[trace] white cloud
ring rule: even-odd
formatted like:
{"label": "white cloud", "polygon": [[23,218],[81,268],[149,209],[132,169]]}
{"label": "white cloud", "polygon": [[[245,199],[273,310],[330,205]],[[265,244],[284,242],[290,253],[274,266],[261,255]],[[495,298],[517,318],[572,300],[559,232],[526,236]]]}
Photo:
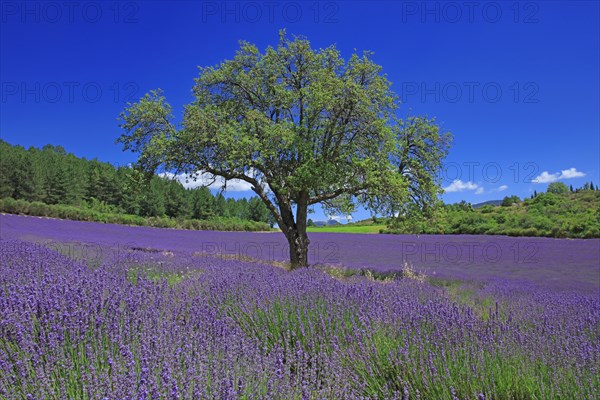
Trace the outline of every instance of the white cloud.
{"label": "white cloud", "polygon": [[[225,181],[223,177],[218,177],[213,181],[210,174],[204,173],[198,173],[195,180],[189,177],[185,174],[180,174],[176,175],[169,172],[159,174],[159,176],[177,180],[186,188],[190,189],[202,186],[207,186],[212,189],[221,189]],[[250,191],[252,186],[248,182],[237,179],[227,180],[227,185],[226,190],[229,192],[237,192]]]}
{"label": "white cloud", "polygon": [[[488,190],[487,193],[491,193],[500,192],[504,191],[508,189],[508,185],[502,185],[497,188],[493,188]],[[483,186],[476,185],[477,187],[474,193],[476,195],[478,195],[486,193],[486,191]],[[472,187],[470,187],[466,189],[472,189]],[[469,185],[469,182],[465,183]]]}
{"label": "white cloud", "polygon": [[549,183],[554,182],[559,180],[576,178],[580,177],[584,177],[586,174],[582,172],[576,170],[576,168],[570,168],[556,173],[549,173],[548,171],[544,171],[538,176],[533,180],[533,183]]}
{"label": "white cloud", "polygon": [[498,192],[500,192],[504,191],[508,189],[508,186],[506,185],[502,185],[497,188],[494,188],[488,191],[491,193]]}
{"label": "white cloud", "polygon": [[345,216],[335,215],[327,215],[328,219],[333,220],[337,220],[335,221],[341,222],[342,220],[351,221],[353,217],[350,215]]}
{"label": "white cloud", "polygon": [[559,179],[569,179],[573,178],[584,177],[586,174],[582,172],[576,170],[576,168],[569,168],[571,169],[563,170],[561,171],[561,175]]}
{"label": "white cloud", "polygon": [[[455,179],[451,184],[443,188],[446,193],[457,192],[461,192],[467,190],[476,190],[480,189],[483,190],[480,186],[470,181],[464,182],[463,181],[459,179]],[[482,192],[478,193],[479,194]]]}
{"label": "white cloud", "polygon": [[548,183],[557,181],[559,177],[559,173],[553,174],[548,173],[547,171],[544,171],[532,181],[535,183]]}

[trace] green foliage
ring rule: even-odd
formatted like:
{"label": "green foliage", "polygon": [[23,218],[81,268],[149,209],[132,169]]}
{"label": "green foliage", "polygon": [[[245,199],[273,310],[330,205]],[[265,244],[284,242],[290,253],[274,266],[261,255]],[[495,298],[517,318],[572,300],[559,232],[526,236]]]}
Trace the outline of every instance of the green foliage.
{"label": "green foliage", "polygon": [[458,234],[488,234],[495,235],[588,238],[600,237],[600,191],[586,189],[582,188],[572,192],[568,190],[559,194],[550,192],[537,194],[534,198],[520,202],[517,196],[506,197],[501,206],[485,206],[473,211],[466,203],[438,206],[435,213],[426,216],[418,212],[411,215],[405,215],[389,221],[387,233],[435,233]]}
{"label": "green foliage", "polygon": [[165,200],[164,197],[160,196],[160,189],[159,184],[157,180],[151,180],[149,184],[149,188],[143,195],[140,200],[140,215],[144,216],[153,217],[159,217],[165,214],[165,209],[164,204]]}
{"label": "green foliage", "polygon": [[364,225],[348,224],[339,224],[335,225],[315,226],[310,226],[307,228],[309,232],[321,232],[344,233],[355,233],[370,234],[381,233],[380,231],[385,229],[386,226],[383,224]]}
{"label": "green foliage", "polygon": [[[115,168],[112,164],[78,158],[60,146],[45,145],[42,150],[31,147],[28,151],[19,146],[13,146],[0,140],[0,200],[9,198],[31,202],[42,202],[46,204],[70,206],[83,210],[83,214],[60,211],[68,218],[90,220],[99,220],[107,223],[109,219],[121,221],[116,217],[109,218],[104,215],[127,214],[140,217],[156,217],[159,225],[169,225],[166,217],[182,220],[189,219],[213,220],[217,217],[229,218],[236,223],[224,222],[224,229],[245,228],[240,221],[249,220],[259,223],[262,231],[271,221],[266,206],[257,198],[234,200],[226,200],[222,195],[218,196],[219,205],[208,188],[185,189],[180,182],[156,176],[144,180],[137,170],[126,167]],[[35,203],[34,209],[40,210],[40,206]],[[219,229],[213,224],[209,229]],[[40,211],[43,216],[49,211]],[[99,213],[94,216],[88,212]],[[31,215],[38,215],[33,210]]]}
{"label": "green foliage", "polygon": [[503,202],[502,200],[501,206],[506,207],[511,206],[520,202],[521,201],[519,197],[515,195],[511,195],[513,196],[508,196],[504,197]]}
{"label": "green foliage", "polygon": [[216,218],[209,220],[186,219],[178,220],[167,217],[143,217],[135,215],[112,213],[113,207],[100,202],[87,203],[82,207],[61,204],[51,205],[40,202],[29,202],[25,200],[17,200],[10,198],[1,198],[0,203],[0,212],[25,215],[94,222],[157,227],[162,228],[174,228],[196,230],[246,231],[265,231],[270,229],[268,223],[244,220],[237,218]]}
{"label": "green foliage", "polygon": [[547,189],[547,193],[562,194],[569,192],[569,189],[564,183],[560,182],[553,182],[549,184]]}
{"label": "green foliage", "polygon": [[202,187],[192,192],[192,218],[197,219],[210,219],[214,217],[216,212],[215,199],[207,187]]}
{"label": "green foliage", "polygon": [[248,202],[248,219],[255,221],[263,221],[268,220],[269,216],[269,211],[261,200],[253,196]]}

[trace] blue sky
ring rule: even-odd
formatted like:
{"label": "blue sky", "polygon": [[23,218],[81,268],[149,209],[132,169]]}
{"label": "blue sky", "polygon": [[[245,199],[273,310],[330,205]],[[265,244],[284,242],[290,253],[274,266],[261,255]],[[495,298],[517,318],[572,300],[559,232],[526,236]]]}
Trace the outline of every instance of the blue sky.
{"label": "blue sky", "polygon": [[[523,197],[545,189],[549,181],[560,180],[578,187],[590,180],[600,184],[600,104],[599,3],[595,1],[492,2],[260,1],[245,2],[227,1],[25,2],[5,1],[0,4],[0,65],[1,97],[0,134],[3,140],[28,147],[59,144],[77,155],[123,165],[135,160],[133,153],[124,153],[114,142],[120,133],[116,119],[127,101],[135,101],[149,90],[161,87],[179,117],[183,106],[191,101],[191,90],[198,66],[214,65],[234,55],[240,39],[252,42],[263,48],[277,43],[279,29],[307,36],[315,48],[336,44],[346,58],[355,50],[371,50],[403,101],[399,114],[429,114],[455,136],[443,176],[447,192],[442,198],[447,202],[465,200],[475,203],[514,194]],[[353,216],[359,219],[370,215],[362,210]],[[236,197],[250,194],[246,192],[228,192]],[[314,218],[325,218],[319,209]]]}

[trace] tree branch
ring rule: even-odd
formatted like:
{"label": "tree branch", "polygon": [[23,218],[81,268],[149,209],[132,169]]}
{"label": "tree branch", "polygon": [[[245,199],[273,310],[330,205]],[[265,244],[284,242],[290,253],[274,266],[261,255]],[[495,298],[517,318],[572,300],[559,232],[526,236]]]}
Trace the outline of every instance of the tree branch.
{"label": "tree branch", "polygon": [[311,205],[325,201],[333,199],[345,193],[349,194],[353,194],[367,188],[365,184],[360,186],[356,186],[351,188],[341,188],[329,193],[325,193],[309,198],[308,205]]}
{"label": "tree branch", "polygon": [[214,175],[221,176],[227,180],[232,179],[237,179],[242,180],[251,184],[252,185],[252,189],[259,197],[267,207],[271,211],[275,217],[280,228],[284,225],[284,222],[281,215],[258,181],[254,178],[248,176],[244,174],[236,173],[229,171],[224,171],[209,167],[204,167],[203,170]]}

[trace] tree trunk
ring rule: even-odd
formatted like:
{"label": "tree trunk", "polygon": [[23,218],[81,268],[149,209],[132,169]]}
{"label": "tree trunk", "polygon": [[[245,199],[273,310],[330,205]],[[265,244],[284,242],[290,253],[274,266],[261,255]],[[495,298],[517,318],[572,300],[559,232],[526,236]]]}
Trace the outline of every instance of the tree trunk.
{"label": "tree trunk", "polygon": [[307,226],[308,206],[308,193],[302,192],[298,197],[296,208],[296,217],[294,218],[291,205],[287,198],[280,196],[278,198],[280,210],[280,227],[284,233],[288,241],[290,256],[290,268],[294,269],[308,266],[308,248],[310,242],[306,230]]}
{"label": "tree trunk", "polygon": [[290,254],[290,265],[291,269],[294,269],[308,266],[308,250],[310,241],[309,241],[305,228],[303,232],[301,232],[297,229],[290,230],[287,236],[289,246]]}

